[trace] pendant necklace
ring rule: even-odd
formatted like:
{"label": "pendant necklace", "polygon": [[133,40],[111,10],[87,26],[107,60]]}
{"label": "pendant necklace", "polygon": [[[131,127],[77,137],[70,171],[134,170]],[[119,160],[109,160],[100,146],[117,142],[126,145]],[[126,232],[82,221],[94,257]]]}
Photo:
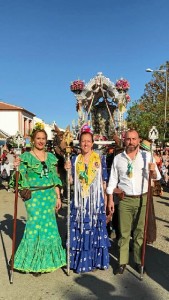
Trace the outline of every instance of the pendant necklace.
{"label": "pendant necklace", "polygon": [[133,176],[133,165],[135,161],[136,157],[136,155],[133,160],[130,161],[127,157],[128,162],[127,169],[127,174],[129,178],[132,178]]}
{"label": "pendant necklace", "polygon": [[36,158],[41,162],[42,166],[42,168],[41,177],[45,176],[48,177],[48,171],[49,173],[47,165],[45,161],[45,153],[44,156],[44,160],[42,161],[38,156],[37,154],[36,156],[36,154],[33,150],[31,151],[35,154]]}

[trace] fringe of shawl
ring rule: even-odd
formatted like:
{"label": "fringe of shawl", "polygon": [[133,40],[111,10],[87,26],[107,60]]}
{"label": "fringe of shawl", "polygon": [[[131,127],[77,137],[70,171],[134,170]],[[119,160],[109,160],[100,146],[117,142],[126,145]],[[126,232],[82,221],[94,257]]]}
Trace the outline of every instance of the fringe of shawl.
{"label": "fringe of shawl", "polygon": [[77,157],[75,163],[74,193],[74,201],[75,207],[77,210],[76,220],[78,224],[78,226],[81,230],[82,233],[83,231],[83,221],[87,211],[86,210],[87,201],[88,201],[89,207],[89,212],[88,210],[90,221],[90,226],[97,223],[98,215],[100,208],[100,196],[104,197],[104,196],[101,173],[101,163],[97,171],[96,177],[92,183],[89,188],[89,195],[83,198],[82,195],[82,186],[76,172]]}

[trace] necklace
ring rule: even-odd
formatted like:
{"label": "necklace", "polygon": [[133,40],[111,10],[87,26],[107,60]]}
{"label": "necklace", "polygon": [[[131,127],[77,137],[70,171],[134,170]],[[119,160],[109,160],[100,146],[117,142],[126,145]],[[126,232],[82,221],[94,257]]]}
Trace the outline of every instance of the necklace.
{"label": "necklace", "polygon": [[46,156],[44,152],[44,158],[42,161],[39,156],[38,158],[38,156],[32,149],[32,151],[36,157],[41,163],[42,167],[42,169],[40,177],[46,176],[48,179],[48,174],[49,172],[48,167],[45,161]]}
{"label": "necklace", "polygon": [[130,160],[127,158],[128,163],[127,168],[127,174],[129,178],[132,178],[133,176],[133,165],[135,161],[136,157],[136,155],[133,160]]}
{"label": "necklace", "polygon": [[44,155],[44,159],[43,160],[41,159],[40,158],[34,151],[33,149],[32,151],[36,157],[39,161],[44,162],[45,160],[45,152]]}

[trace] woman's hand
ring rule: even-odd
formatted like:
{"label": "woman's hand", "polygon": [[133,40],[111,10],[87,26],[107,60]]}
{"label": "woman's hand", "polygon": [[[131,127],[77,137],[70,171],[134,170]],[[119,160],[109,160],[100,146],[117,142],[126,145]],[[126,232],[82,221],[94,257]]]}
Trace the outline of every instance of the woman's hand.
{"label": "woman's hand", "polygon": [[62,205],[61,200],[60,198],[57,198],[57,203],[55,208],[56,212],[58,212]]}
{"label": "woman's hand", "polygon": [[71,169],[71,161],[69,160],[67,160],[64,165],[64,167],[66,171]]}
{"label": "woman's hand", "polygon": [[17,156],[16,156],[13,163],[14,168],[16,168],[20,165],[21,159]]}

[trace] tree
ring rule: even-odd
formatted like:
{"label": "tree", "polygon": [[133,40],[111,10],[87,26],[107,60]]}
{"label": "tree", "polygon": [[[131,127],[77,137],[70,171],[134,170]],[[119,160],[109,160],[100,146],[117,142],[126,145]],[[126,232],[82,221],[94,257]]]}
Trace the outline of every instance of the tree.
{"label": "tree", "polygon": [[167,124],[164,124],[165,99],[166,95],[165,90],[166,92],[166,84],[165,86],[166,77],[169,78],[169,62],[166,62],[166,65],[161,65],[159,69],[164,70],[166,67],[167,73],[153,72],[152,76],[152,80],[145,85],[144,93],[138,101],[135,101],[128,111],[126,121],[127,119],[128,128],[135,128],[139,131],[142,138],[147,139],[148,133],[152,126],[156,126],[159,132],[159,140],[163,141],[164,131],[166,128],[166,140],[169,140],[169,136],[167,132],[167,125],[169,122],[169,101],[167,101]]}

